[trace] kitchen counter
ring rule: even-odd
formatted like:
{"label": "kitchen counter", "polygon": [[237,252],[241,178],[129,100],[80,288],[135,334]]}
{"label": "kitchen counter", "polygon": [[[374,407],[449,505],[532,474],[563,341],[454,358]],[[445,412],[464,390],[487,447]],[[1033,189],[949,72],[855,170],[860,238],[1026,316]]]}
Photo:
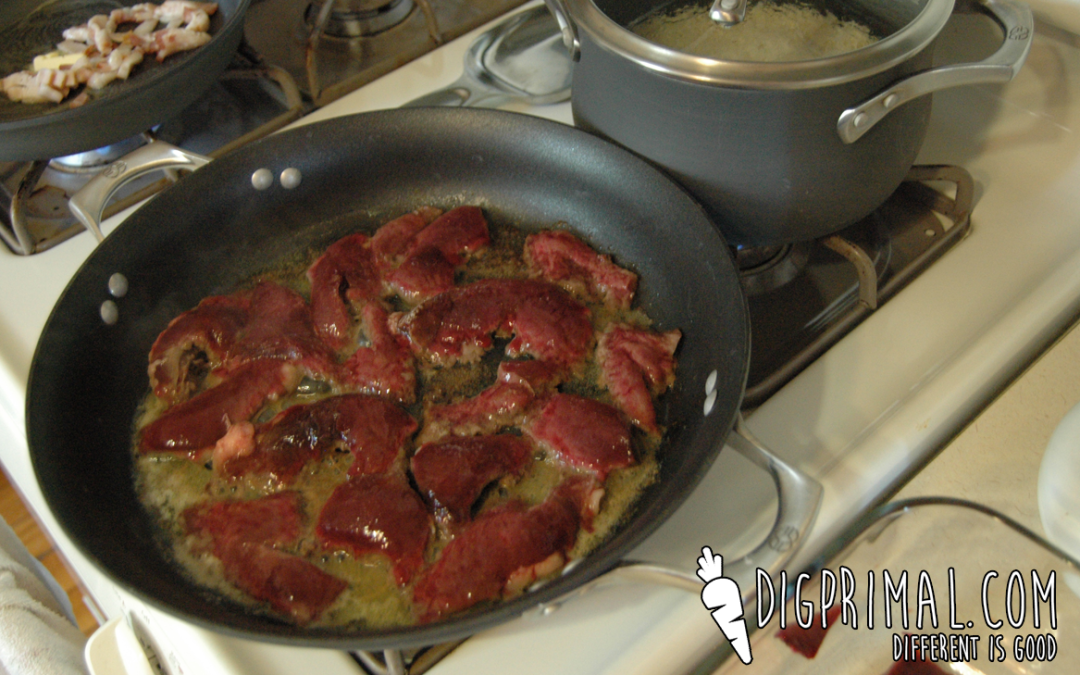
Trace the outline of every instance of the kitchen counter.
{"label": "kitchen counter", "polygon": [[894,499],[928,496],[944,496],[960,498],[988,506],[1045,538],[1046,534],[1040,519],[1037,493],[1040,465],[1050,437],[1067,412],[1080,401],[1080,328],[1074,326],[1035,362],[895,495]]}

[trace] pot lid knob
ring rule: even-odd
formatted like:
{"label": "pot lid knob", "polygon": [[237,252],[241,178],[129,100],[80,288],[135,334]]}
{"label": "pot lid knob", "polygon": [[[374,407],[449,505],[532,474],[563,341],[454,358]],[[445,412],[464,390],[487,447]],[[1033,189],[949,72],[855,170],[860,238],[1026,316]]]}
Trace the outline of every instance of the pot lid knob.
{"label": "pot lid knob", "polygon": [[735,25],[742,22],[745,18],[747,5],[747,0],[714,0],[710,8],[709,13],[710,18],[719,25],[727,27]]}

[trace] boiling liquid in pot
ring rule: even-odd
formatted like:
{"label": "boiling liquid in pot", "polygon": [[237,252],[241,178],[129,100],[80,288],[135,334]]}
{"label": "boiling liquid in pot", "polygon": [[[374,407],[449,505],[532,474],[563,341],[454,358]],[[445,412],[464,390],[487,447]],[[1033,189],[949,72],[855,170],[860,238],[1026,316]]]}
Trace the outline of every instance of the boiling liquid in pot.
{"label": "boiling liquid in pot", "polygon": [[635,33],[653,42],[681,52],[721,60],[753,62],[778,62],[810,60],[846,53],[868,46],[877,40],[866,26],[851,20],[840,19],[832,13],[801,4],[757,1],[749,4],[744,22],[730,27],[719,26],[709,17],[707,5],[663,6],[648,13],[628,26]]}

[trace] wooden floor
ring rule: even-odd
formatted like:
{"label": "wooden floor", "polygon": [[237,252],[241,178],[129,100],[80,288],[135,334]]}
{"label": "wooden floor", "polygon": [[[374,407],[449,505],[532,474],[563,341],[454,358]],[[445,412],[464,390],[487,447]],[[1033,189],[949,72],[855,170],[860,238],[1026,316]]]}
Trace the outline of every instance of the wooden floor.
{"label": "wooden floor", "polygon": [[57,580],[70,599],[79,628],[88,636],[98,627],[98,623],[87,607],[83,600],[84,593],[68,570],[66,563],[53,548],[50,541],[41,530],[2,471],[0,471],[0,515],[17,534],[32,555],[38,559]]}

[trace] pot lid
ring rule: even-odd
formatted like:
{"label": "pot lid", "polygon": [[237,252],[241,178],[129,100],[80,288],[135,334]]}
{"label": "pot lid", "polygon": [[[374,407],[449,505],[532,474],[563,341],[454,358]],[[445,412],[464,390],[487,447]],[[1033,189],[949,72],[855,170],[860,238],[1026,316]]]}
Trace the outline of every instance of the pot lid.
{"label": "pot lid", "polygon": [[630,59],[647,68],[680,78],[706,83],[765,88],[808,88],[851,81],[881,72],[914,56],[933,41],[952,13],[954,0],[749,0],[743,20],[727,27],[710,19],[711,0],[565,0],[575,23],[602,47]]}

